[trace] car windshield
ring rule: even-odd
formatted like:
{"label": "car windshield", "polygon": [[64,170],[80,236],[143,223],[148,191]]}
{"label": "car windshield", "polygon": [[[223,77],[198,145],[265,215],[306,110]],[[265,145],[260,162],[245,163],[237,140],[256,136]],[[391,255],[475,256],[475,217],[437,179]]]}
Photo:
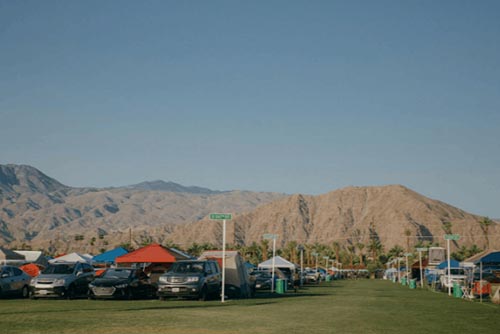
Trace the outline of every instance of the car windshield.
{"label": "car windshield", "polygon": [[133,271],[134,270],[128,269],[108,269],[102,276],[102,278],[126,278],[130,277]]}
{"label": "car windshield", "polygon": [[171,272],[180,273],[202,273],[203,271],[203,263],[200,263],[197,262],[193,263],[174,263],[174,264],[171,269]]}
{"label": "car windshield", "polygon": [[74,270],[75,264],[58,264],[54,265],[50,265],[44,270],[43,270],[42,274],[72,274]]}

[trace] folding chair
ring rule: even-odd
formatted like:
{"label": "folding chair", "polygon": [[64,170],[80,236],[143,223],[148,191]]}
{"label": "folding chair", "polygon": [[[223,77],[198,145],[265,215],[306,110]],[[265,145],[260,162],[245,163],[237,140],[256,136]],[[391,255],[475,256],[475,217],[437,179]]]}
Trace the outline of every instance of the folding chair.
{"label": "folding chair", "polygon": [[463,286],[461,287],[462,291],[462,298],[464,299],[471,300],[475,299],[472,289],[467,287],[468,286]]}

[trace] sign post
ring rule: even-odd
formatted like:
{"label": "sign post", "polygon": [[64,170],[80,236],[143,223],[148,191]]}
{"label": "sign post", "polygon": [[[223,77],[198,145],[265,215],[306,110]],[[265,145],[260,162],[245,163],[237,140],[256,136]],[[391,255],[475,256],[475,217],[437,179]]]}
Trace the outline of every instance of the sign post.
{"label": "sign post", "polygon": [[408,258],[414,254],[410,253],[405,253],[404,255],[406,259],[406,270],[407,284],[409,284],[410,276],[411,272],[409,267]]}
{"label": "sign post", "polygon": [[450,252],[450,240],[454,240],[455,241],[460,239],[460,235],[456,234],[446,234],[444,237],[447,242],[447,252],[448,272],[448,295],[451,296],[451,270],[450,265],[451,267]]}
{"label": "sign post", "polygon": [[264,233],[263,238],[268,240],[271,239],[273,240],[273,249],[272,268],[272,280],[271,293],[275,292],[274,291],[275,286],[274,282],[275,272],[275,254],[276,244],[276,240],[278,236],[277,234],[265,234]]}
{"label": "sign post", "polygon": [[304,286],[303,285],[303,255],[304,247],[301,243],[297,248],[300,252],[300,287]]}
{"label": "sign post", "polygon": [[316,252],[312,252],[311,255],[315,256],[315,267],[317,273],[318,271],[318,255],[320,255]]}
{"label": "sign post", "polygon": [[422,252],[428,250],[428,248],[424,247],[422,248],[417,248],[417,250],[419,253],[419,258],[420,276],[421,288],[423,288],[423,284],[424,284],[423,280],[423,276],[422,259]]}
{"label": "sign post", "polygon": [[221,302],[224,303],[225,301],[225,274],[226,252],[226,220],[231,220],[232,218],[232,214],[226,213],[214,213],[210,214],[210,219],[213,220],[222,220],[223,222],[223,229],[222,252],[222,277],[221,298]]}

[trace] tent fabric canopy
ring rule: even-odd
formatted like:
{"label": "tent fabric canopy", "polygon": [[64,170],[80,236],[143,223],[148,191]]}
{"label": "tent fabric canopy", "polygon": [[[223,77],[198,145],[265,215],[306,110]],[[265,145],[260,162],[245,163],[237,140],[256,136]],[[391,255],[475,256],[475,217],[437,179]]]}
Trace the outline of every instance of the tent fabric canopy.
{"label": "tent fabric canopy", "polygon": [[[274,267],[279,268],[288,268],[292,270],[296,268],[295,264],[285,259],[280,256],[276,256],[275,258],[274,256]],[[273,266],[273,258],[272,258],[263,262],[258,265],[259,268],[272,268]]]}
{"label": "tent fabric canopy", "polygon": [[121,247],[117,247],[117,248],[108,251],[93,257],[93,262],[102,263],[115,263],[116,258],[123,255],[128,254],[127,250]]}
{"label": "tent fabric canopy", "polygon": [[179,260],[188,259],[184,256],[183,256],[177,252],[173,252],[166,248],[158,244],[151,244],[124,255],[120,256],[115,259],[116,263],[173,263]]}
{"label": "tent fabric canopy", "polygon": [[82,254],[74,252],[74,253],[67,254],[53,259],[49,260],[49,263],[64,262],[78,262],[87,263],[91,264],[92,260],[92,256],[88,254]]}
{"label": "tent fabric canopy", "polygon": [[477,263],[483,262],[481,263],[486,264],[500,264],[500,251],[496,251],[498,252],[493,252],[483,257],[476,262]]}
{"label": "tent fabric canopy", "polygon": [[[450,268],[460,268],[460,263],[458,261],[454,260],[450,260]],[[448,268],[448,262],[446,261],[442,261],[437,267],[437,269],[444,269]]]}
{"label": "tent fabric canopy", "polygon": [[24,261],[25,260],[25,256],[17,253],[11,250],[1,247],[0,248],[0,262],[20,261]]}

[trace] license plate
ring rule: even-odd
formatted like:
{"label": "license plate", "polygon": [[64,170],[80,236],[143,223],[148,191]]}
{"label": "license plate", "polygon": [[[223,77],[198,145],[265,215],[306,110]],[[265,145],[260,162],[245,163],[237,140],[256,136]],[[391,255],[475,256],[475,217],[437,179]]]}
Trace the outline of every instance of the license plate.
{"label": "license plate", "polygon": [[41,295],[47,295],[49,292],[50,291],[44,290],[40,290],[37,292]]}
{"label": "license plate", "polygon": [[173,289],[172,287],[172,292],[174,292],[175,293],[180,291],[180,288],[176,287],[174,287]]}

